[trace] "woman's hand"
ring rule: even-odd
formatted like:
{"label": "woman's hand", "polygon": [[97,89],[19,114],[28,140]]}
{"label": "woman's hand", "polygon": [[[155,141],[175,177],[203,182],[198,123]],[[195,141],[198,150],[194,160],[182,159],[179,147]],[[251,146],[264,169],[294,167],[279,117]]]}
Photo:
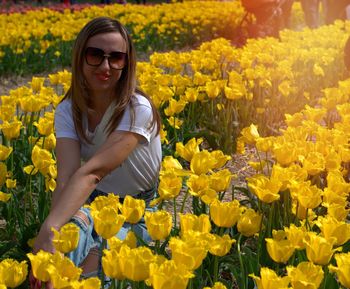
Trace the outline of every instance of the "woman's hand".
{"label": "woman's hand", "polygon": [[[52,242],[54,235],[51,229],[53,226],[50,225],[45,222],[44,222],[40,229],[38,236],[36,237],[33,249],[33,253],[35,254],[41,250],[52,253],[56,252]],[[34,277],[32,270],[29,275],[30,287],[33,289],[38,289],[42,288],[42,282]],[[48,289],[53,289],[53,286],[51,282],[47,282],[45,288]]]}
{"label": "woman's hand", "polygon": [[54,235],[51,228],[53,227],[58,230],[60,229],[55,227],[49,224],[48,224],[46,220],[42,225],[34,243],[33,252],[34,254],[41,250],[52,253],[56,252],[52,242]]}

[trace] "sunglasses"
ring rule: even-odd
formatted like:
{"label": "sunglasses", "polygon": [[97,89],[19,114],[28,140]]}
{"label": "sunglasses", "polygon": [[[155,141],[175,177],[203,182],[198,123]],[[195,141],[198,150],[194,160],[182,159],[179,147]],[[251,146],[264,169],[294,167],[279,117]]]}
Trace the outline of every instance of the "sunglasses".
{"label": "sunglasses", "polygon": [[87,47],[85,51],[85,58],[86,62],[88,65],[97,67],[101,65],[103,61],[107,58],[110,68],[118,70],[122,70],[125,66],[127,57],[127,53],[122,52],[118,51],[113,51],[108,54],[103,51],[102,49],[93,47]]}

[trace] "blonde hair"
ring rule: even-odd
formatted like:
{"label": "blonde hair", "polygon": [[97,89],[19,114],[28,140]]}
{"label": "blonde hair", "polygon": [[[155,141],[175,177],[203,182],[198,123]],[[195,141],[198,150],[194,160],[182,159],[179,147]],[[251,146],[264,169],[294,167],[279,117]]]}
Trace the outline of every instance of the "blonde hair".
{"label": "blonde hair", "polygon": [[112,115],[106,127],[108,135],[113,132],[118,125],[128,105],[131,105],[131,124],[134,120],[134,111],[131,99],[135,96],[135,92],[140,93],[150,101],[153,113],[153,118],[152,127],[157,125],[157,133],[159,133],[160,127],[160,117],[159,113],[148,96],[136,88],[136,60],[135,49],[131,39],[125,27],[118,21],[114,19],[106,17],[99,17],[92,20],[85,25],[79,33],[77,37],[73,48],[72,67],[72,79],[71,86],[63,99],[70,99],[72,103],[72,111],[75,128],[80,139],[88,143],[91,143],[84,132],[82,122],[82,116],[84,112],[88,112],[90,101],[86,81],[83,75],[82,69],[85,59],[84,55],[87,41],[94,36],[103,33],[117,32],[122,36],[126,43],[127,51],[126,49],[127,57],[126,64],[122,72],[115,91],[115,99],[116,105]]}

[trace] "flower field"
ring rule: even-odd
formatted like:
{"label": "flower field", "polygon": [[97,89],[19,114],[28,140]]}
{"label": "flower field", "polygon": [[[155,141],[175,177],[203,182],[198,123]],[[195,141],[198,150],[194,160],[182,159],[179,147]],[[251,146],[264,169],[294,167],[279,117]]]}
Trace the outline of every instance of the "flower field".
{"label": "flower field", "polygon": [[[236,2],[206,2],[177,3],[143,8],[134,5],[97,7],[91,6],[81,10],[57,12],[46,9],[25,14],[8,14],[5,23],[16,23],[17,28],[0,39],[2,58],[0,72],[22,72],[24,65],[14,60],[26,59],[28,71],[35,70],[38,61],[52,61],[52,66],[59,66],[64,57],[68,63],[72,41],[77,32],[89,19],[102,14],[118,18],[130,28],[138,50],[150,49],[149,60],[137,63],[138,82],[141,89],[151,96],[162,116],[163,159],[158,188],[159,197],[152,203],[159,208],[156,212],[145,212],[145,202],[127,197],[121,205],[117,196],[99,197],[90,205],[96,232],[105,239],[102,261],[103,275],[110,277],[109,288],[201,289],[332,288],[350,288],[350,226],[349,222],[350,162],[350,81],[343,62],[343,49],[350,31],[350,22],[340,22],[314,30],[282,31],[279,38],[251,39],[241,48],[232,47],[229,40],[215,36],[226,36],[228,22],[234,29],[245,13]],[[41,252],[36,255],[31,254],[31,245],[50,208],[51,195],[56,185],[55,139],[53,125],[54,110],[70,86],[71,74],[66,69],[43,77],[33,77],[30,83],[10,91],[9,95],[0,96],[1,141],[0,150],[0,215],[5,224],[0,229],[0,288],[28,288],[28,272],[31,267],[35,277],[44,282],[50,280],[56,288],[100,288],[102,278],[80,279],[81,272],[63,255],[77,247],[78,229],[71,223],[54,232],[56,254]],[[125,222],[136,224],[143,216],[153,243],[147,244],[131,231],[123,242],[114,236]],[[245,155],[255,173],[245,179],[245,186],[236,183],[237,173],[229,169],[228,162],[235,162],[235,152]],[[210,39],[191,51],[154,52],[160,50],[180,48],[192,44]],[[193,9],[193,14],[180,14],[187,9]]]}

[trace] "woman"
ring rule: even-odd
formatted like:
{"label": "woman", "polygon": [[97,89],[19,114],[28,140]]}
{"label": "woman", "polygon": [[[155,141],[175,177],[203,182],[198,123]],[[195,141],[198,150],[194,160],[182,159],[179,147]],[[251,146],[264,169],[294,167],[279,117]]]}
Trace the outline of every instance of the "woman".
{"label": "woman", "polygon": [[[161,148],[159,132],[160,124],[159,114],[148,97],[136,89],[135,69],[136,65],[134,47],[126,29],[118,21],[104,17],[93,19],[78,34],[73,50],[72,83],[64,99],[58,106],[55,113],[55,126],[57,141],[56,151],[58,172],[56,189],[54,193],[50,213],[42,225],[34,246],[34,252],[41,250],[54,252],[51,228],[59,229],[68,222],[73,221],[81,227],[78,249],[70,255],[75,264],[83,268],[83,274],[90,275],[96,272],[99,258],[96,254],[96,241],[92,228],[93,222],[88,209],[81,207],[87,202],[91,202],[96,196],[111,193],[119,195],[121,199],[128,195],[144,199],[147,205],[154,195],[161,161]],[[128,228],[126,224],[117,235],[121,238],[125,238]],[[144,224],[138,224],[136,229],[147,238]],[[37,286],[32,282],[33,287]]]}

